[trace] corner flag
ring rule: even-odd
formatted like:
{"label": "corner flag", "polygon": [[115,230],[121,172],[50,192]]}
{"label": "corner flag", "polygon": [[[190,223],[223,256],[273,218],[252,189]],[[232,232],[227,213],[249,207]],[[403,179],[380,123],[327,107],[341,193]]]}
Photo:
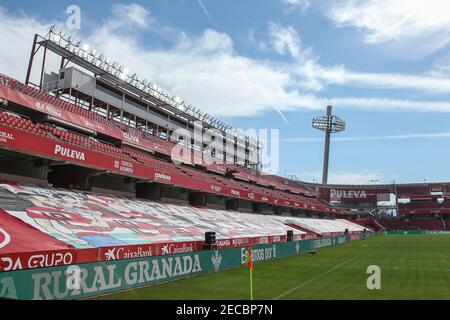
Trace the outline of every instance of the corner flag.
{"label": "corner flag", "polygon": [[253,300],[253,295],[252,278],[253,262],[252,253],[252,249],[250,246],[249,248],[246,259],[246,263],[250,271],[250,300]]}
{"label": "corner flag", "polygon": [[246,259],[246,263],[249,269],[252,270],[253,268],[252,253],[252,249],[250,246],[248,252]]}

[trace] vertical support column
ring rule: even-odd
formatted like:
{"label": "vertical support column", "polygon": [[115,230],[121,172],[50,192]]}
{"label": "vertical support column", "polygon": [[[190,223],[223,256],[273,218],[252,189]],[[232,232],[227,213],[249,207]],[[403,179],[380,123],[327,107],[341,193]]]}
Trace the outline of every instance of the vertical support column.
{"label": "vertical support column", "polygon": [[207,203],[206,194],[202,192],[190,192],[189,195],[189,204],[195,206],[206,207]]}
{"label": "vertical support column", "polygon": [[47,49],[47,41],[44,46],[44,50],[42,63],[40,79],[40,88],[39,86],[40,91],[42,91],[43,83],[44,74],[45,70],[46,59]]}
{"label": "vertical support column", "polygon": [[238,211],[239,209],[239,199],[231,198],[225,200],[225,204],[226,210],[234,211]]}
{"label": "vertical support column", "polygon": [[140,183],[136,184],[136,197],[139,198],[158,201],[161,200],[161,185],[158,183]]}
{"label": "vertical support column", "polygon": [[323,169],[323,173],[322,184],[327,184],[328,176],[329,156],[330,140],[331,130],[331,126],[332,106],[327,106],[327,111],[328,123],[329,123],[325,132],[325,143],[324,152]]}
{"label": "vertical support column", "polygon": [[29,83],[34,57],[37,51],[36,52],[36,47],[38,36],[39,35],[35,34],[31,52],[28,67],[25,82],[26,85],[30,84]]}

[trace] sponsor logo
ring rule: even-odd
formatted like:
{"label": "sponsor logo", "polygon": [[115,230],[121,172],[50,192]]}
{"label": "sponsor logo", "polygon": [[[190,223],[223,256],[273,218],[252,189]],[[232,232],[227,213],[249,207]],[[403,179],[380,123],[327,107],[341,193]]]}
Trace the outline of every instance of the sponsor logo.
{"label": "sponsor logo", "polygon": [[149,245],[148,249],[144,249],[143,247],[129,247],[131,248],[123,247],[116,247],[108,249],[107,250],[104,255],[106,261],[125,259],[138,258],[149,257],[153,255],[151,247]]}
{"label": "sponsor logo", "polygon": [[269,244],[269,237],[261,237],[259,238],[258,239],[258,244]]}
{"label": "sponsor logo", "polygon": [[103,126],[97,123],[89,121],[90,120],[83,120],[83,123],[85,127],[99,131],[105,132],[106,130],[107,129]]}
{"label": "sponsor logo", "polygon": [[337,199],[335,198],[342,199],[363,199],[367,198],[367,193],[363,190],[341,190],[331,189],[330,192],[330,198]]}
{"label": "sponsor logo", "polygon": [[331,246],[333,243],[331,238],[325,238],[321,239],[313,240],[312,246],[314,247],[312,248],[319,248],[329,246]]}
{"label": "sponsor logo", "polygon": [[0,142],[8,142],[8,140],[14,140],[14,138],[13,134],[2,131],[0,131]]}
{"label": "sponsor logo", "polygon": [[[231,241],[228,239],[224,239],[220,240],[217,240],[217,243],[218,247],[222,248],[223,247],[230,247],[231,245]],[[233,244],[234,246],[234,243]]]}
{"label": "sponsor logo", "polygon": [[114,168],[118,169],[121,171],[129,173],[134,173],[134,170],[133,163],[125,161],[119,160],[115,160],[114,163]]}
{"label": "sponsor logo", "polygon": [[163,173],[155,173],[155,179],[165,180],[167,181],[171,181],[172,179],[172,177]]}
{"label": "sponsor logo", "polygon": [[211,190],[217,192],[221,192],[222,190],[223,189],[219,186],[211,185]]}
{"label": "sponsor logo", "polygon": [[214,255],[211,256],[211,260],[213,264],[215,271],[219,271],[221,262],[222,261],[222,257],[219,251],[215,251]]}
{"label": "sponsor logo", "polygon": [[24,269],[28,269],[49,267],[72,264],[74,261],[74,257],[72,253],[68,252],[65,253],[58,252],[54,253],[45,253],[32,255],[28,257],[21,256],[13,257],[7,256],[0,258],[0,270],[5,271],[11,271]]}
{"label": "sponsor logo", "polygon": [[253,199],[255,199],[255,194],[253,193],[248,193],[248,198]]}
{"label": "sponsor logo", "polygon": [[0,249],[5,247],[9,244],[11,239],[10,236],[4,229],[0,228]]}
{"label": "sponsor logo", "polygon": [[240,246],[248,244],[248,243],[247,239],[243,238],[235,238],[233,239],[232,240],[232,245],[235,246]]}
{"label": "sponsor logo", "polygon": [[123,134],[123,138],[128,141],[133,143],[138,144],[140,143],[139,137],[135,135],[125,132]]}
{"label": "sponsor logo", "polygon": [[278,235],[272,237],[272,242],[281,242],[281,237]]}
{"label": "sponsor logo", "polygon": [[34,289],[32,299],[37,300],[46,299],[44,300],[60,299],[90,295],[106,291],[111,291],[126,287],[148,284],[162,281],[176,277],[194,274],[202,272],[202,269],[199,255],[186,255],[163,258],[156,258],[145,260],[129,262],[125,267],[122,274],[122,268],[118,268],[116,264],[99,265],[93,268],[81,267],[78,274],[84,275],[77,279],[79,283],[78,288],[71,289],[68,287],[61,288],[58,284],[64,283],[68,276],[62,271],[36,273],[31,276],[32,282],[30,285]]}
{"label": "sponsor logo", "polygon": [[450,232],[448,231],[441,231],[435,230],[437,231],[424,231],[425,234],[449,234]]}
{"label": "sponsor logo", "polygon": [[194,247],[192,243],[187,244],[185,243],[174,243],[170,244],[166,244],[161,247],[161,255],[175,254],[182,253],[187,253],[194,252]]}
{"label": "sponsor logo", "polygon": [[261,201],[266,201],[266,202],[270,200],[268,198],[263,196],[262,198],[261,196]]}
{"label": "sponsor logo", "polygon": [[236,196],[240,197],[240,192],[236,190],[232,189],[230,191],[231,194]]}
{"label": "sponsor logo", "polygon": [[53,107],[49,105],[47,105],[41,102],[37,101],[35,104],[35,108],[41,111],[56,117],[60,118],[62,117],[62,113],[58,109]]}
{"label": "sponsor logo", "polygon": [[63,147],[57,144],[55,147],[54,154],[57,155],[72,159],[78,160],[81,161],[85,161],[85,153],[83,152],[68,148]]}
{"label": "sponsor logo", "polygon": [[107,252],[105,254],[105,260],[108,261],[112,260],[116,260],[116,257],[115,252],[116,248],[110,248],[112,249],[107,249]]}
{"label": "sponsor logo", "polygon": [[[269,247],[256,249],[257,248],[252,248],[252,261],[255,262],[263,261],[273,259],[275,259],[277,256],[276,246],[274,245]],[[244,247],[245,248],[241,248],[241,264],[245,264],[246,262],[246,258],[248,254],[248,248]]]}

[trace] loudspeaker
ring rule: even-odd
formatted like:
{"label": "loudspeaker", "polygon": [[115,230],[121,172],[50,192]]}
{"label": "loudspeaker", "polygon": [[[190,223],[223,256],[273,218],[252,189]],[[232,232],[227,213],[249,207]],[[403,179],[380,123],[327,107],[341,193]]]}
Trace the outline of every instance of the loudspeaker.
{"label": "loudspeaker", "polygon": [[295,239],[294,238],[293,230],[288,230],[287,233],[287,240],[285,241],[289,242],[291,242]]}
{"label": "loudspeaker", "polygon": [[214,232],[206,232],[205,235],[205,241],[204,250],[217,250],[216,237],[216,233]]}
{"label": "loudspeaker", "polygon": [[347,236],[348,236],[349,232],[348,229],[345,229],[344,235]]}

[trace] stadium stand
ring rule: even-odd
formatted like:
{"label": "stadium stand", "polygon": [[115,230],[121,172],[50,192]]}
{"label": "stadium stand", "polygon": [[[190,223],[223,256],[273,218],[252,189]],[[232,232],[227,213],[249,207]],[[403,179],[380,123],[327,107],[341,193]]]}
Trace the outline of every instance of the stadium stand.
{"label": "stadium stand", "polygon": [[381,219],[380,221],[387,229],[392,230],[404,230],[406,229],[405,220],[401,218],[384,218],[386,219]]}
{"label": "stadium stand", "polygon": [[[49,136],[45,130],[50,131],[54,137],[66,142],[107,154],[116,156],[128,161],[132,160],[149,165],[154,165],[158,168],[170,172],[184,172],[183,175],[187,175],[196,179],[206,180],[211,182],[218,181],[226,186],[245,190],[251,193],[259,193],[284,200],[279,204],[289,206],[326,212],[339,212],[334,208],[308,191],[287,179],[274,176],[260,176],[251,173],[250,169],[233,165],[230,169],[222,165],[201,163],[212,175],[205,175],[201,170],[192,168],[191,170],[177,166],[163,160],[158,159],[141,150],[131,150],[127,148],[117,146],[72,132],[68,129],[52,128],[48,124],[34,123],[29,120],[21,120],[19,121],[6,121],[2,123],[24,130],[42,135]],[[103,116],[63,100],[50,94],[25,85],[16,80],[0,74],[0,83],[9,88],[42,101],[69,112],[73,112],[90,120],[99,122],[112,128],[123,130],[135,136],[144,137],[158,145],[148,152],[164,150],[165,155],[170,155],[175,143],[152,135],[113,120],[108,119]],[[227,172],[231,172],[231,178],[219,179]],[[5,120],[10,115],[4,115]]]}
{"label": "stadium stand", "polygon": [[287,226],[273,216],[258,215],[239,212],[202,208],[118,197],[80,191],[76,192],[62,189],[47,188],[28,184],[1,183],[0,188],[2,198],[9,198],[7,204],[0,202],[0,208],[6,212],[41,231],[77,248],[96,247],[108,245],[125,245],[161,242],[174,242],[201,241],[204,237],[205,232],[212,231],[217,232],[217,239],[231,239],[270,236],[285,236],[288,230],[293,230],[295,235],[304,235],[305,233]]}
{"label": "stadium stand", "polygon": [[371,217],[366,217],[368,218],[365,218],[353,220],[353,222],[358,224],[364,227],[369,228],[376,231],[383,231],[387,229],[380,221]]}
{"label": "stadium stand", "polygon": [[418,217],[418,218],[411,219],[409,222],[409,229],[428,230],[445,230],[443,225],[442,225],[441,221],[435,218],[422,218]]}
{"label": "stadium stand", "polygon": [[279,217],[275,218],[283,222],[294,227],[297,226],[301,228],[300,230],[306,230],[311,231],[315,234],[322,237],[327,236],[332,236],[342,234],[347,230],[350,232],[355,232],[359,233],[364,231],[364,229],[371,231],[371,229],[363,227],[359,225],[343,219],[337,219],[333,220],[329,219],[316,219],[308,218],[286,217]]}

